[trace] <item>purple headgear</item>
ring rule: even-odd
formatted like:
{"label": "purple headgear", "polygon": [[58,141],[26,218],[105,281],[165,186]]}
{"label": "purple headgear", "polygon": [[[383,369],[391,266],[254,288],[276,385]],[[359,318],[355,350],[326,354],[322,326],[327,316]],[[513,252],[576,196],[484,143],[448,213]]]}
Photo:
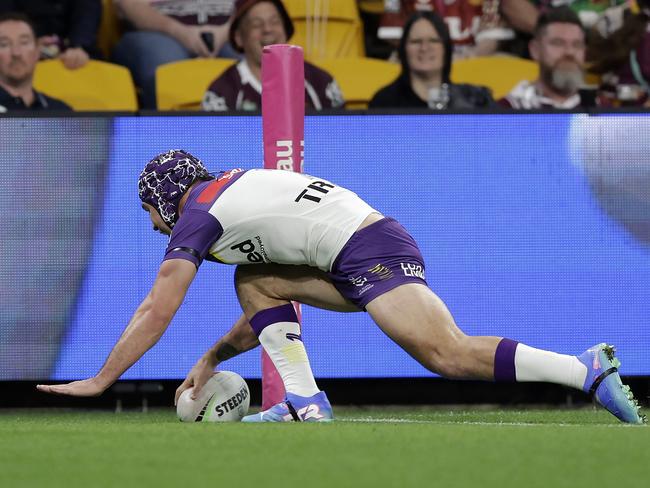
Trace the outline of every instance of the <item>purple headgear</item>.
{"label": "purple headgear", "polygon": [[200,160],[183,150],[171,150],[154,157],[145,167],[138,180],[139,196],[142,202],[152,205],[157,210],[164,222],[172,229],[178,218],[178,208],[180,200],[191,185],[198,180],[208,180],[213,179]]}

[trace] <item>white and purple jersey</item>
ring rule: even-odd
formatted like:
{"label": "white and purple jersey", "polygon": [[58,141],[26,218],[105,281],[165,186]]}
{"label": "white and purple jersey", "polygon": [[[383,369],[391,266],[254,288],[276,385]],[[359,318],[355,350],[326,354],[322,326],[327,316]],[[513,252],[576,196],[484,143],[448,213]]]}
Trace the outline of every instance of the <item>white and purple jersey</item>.
{"label": "white and purple jersey", "polygon": [[255,170],[232,170],[211,181],[201,182],[192,189],[181,214],[173,229],[164,259],[185,259],[191,261],[198,267],[204,259],[230,264],[271,263],[314,266],[324,271],[330,271],[335,260],[343,247],[366,217],[376,211],[353,192],[322,179],[302,174],[276,170],[259,169]]}

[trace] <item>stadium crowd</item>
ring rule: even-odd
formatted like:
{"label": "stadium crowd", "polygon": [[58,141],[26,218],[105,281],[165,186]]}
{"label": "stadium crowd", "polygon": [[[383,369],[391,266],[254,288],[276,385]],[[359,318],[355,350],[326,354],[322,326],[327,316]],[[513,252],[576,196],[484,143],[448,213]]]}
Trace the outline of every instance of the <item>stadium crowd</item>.
{"label": "stadium crowd", "polygon": [[[91,70],[95,60],[127,67],[134,81],[140,110],[167,110],[160,102],[157,78],[161,66],[178,65],[173,89],[184,91],[184,81],[197,76],[188,60],[230,59],[209,73],[202,93],[196,94],[194,103],[170,108],[201,109],[208,111],[259,110],[261,102],[261,55],[264,44],[295,43],[305,48],[305,97],[307,109],[318,110],[349,108],[427,108],[433,110],[500,108],[505,109],[577,109],[593,107],[650,106],[650,0],[400,0],[341,0],[318,2],[287,0],[93,0],[0,0],[0,112],[19,110],[56,110],[76,108],[74,103],[34,83],[40,60],[57,59],[69,70]],[[456,65],[479,59],[518,62],[526,61],[536,74],[519,77],[505,93],[496,93],[490,82],[501,75],[487,64],[473,70],[469,81],[454,73]],[[336,57],[353,58],[353,72],[330,71],[322,63]],[[363,89],[362,100],[348,100],[346,85],[352,82]],[[383,71],[383,78],[364,70],[370,56]],[[327,29],[347,15],[348,31]],[[339,42],[339,50],[329,50],[332,42]]]}

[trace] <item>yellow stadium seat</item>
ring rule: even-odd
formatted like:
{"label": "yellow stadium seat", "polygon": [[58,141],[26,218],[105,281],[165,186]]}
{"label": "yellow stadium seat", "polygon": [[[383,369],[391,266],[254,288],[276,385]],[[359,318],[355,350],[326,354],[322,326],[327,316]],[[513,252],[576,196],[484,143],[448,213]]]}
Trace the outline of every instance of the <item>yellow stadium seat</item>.
{"label": "yellow stadium seat", "polygon": [[162,65],[156,69],[156,94],[158,110],[199,110],[204,95],[210,84],[228,68],[236,62],[232,59],[212,58],[195,58]]}
{"label": "yellow stadium seat", "polygon": [[402,69],[400,65],[381,60],[370,58],[337,58],[317,61],[315,64],[329,72],[339,83],[346,102],[346,108],[367,108],[367,104],[376,92],[396,79]]}
{"label": "yellow stadium seat", "polygon": [[119,40],[122,34],[122,26],[119,19],[112,0],[102,0],[102,14],[97,39],[97,44],[105,59],[109,59],[113,48]]}
{"label": "yellow stadium seat", "polygon": [[310,61],[331,58],[361,56],[365,55],[363,28],[357,5],[355,0],[283,0],[295,28],[295,32],[290,42],[303,47],[305,58]]}
{"label": "yellow stadium seat", "polygon": [[385,4],[384,0],[359,0],[358,4],[361,11],[367,12],[371,14],[380,14],[384,13],[385,9]]}
{"label": "yellow stadium seat", "polygon": [[495,100],[502,98],[519,82],[523,80],[533,80],[537,79],[539,71],[537,63],[533,61],[509,56],[491,56],[457,60],[452,63],[451,80],[455,83],[466,83],[490,87]]}
{"label": "yellow stadium seat", "polygon": [[37,63],[34,78],[34,86],[37,90],[55,98],[61,99],[70,105],[73,109],[83,111],[134,111],[138,109],[135,89],[130,73],[127,68],[117,65],[100,61],[91,60],[84,67],[74,70],[67,69],[60,60],[47,60]]}

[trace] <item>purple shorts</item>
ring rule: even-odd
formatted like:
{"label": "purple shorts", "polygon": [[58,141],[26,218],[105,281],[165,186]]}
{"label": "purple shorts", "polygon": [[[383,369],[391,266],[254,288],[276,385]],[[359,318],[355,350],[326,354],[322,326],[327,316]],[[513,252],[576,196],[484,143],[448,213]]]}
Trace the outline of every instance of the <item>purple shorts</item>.
{"label": "purple shorts", "polygon": [[424,261],[415,241],[397,221],[391,218],[384,218],[354,233],[336,258],[329,276],[338,291],[347,299],[363,310],[375,298],[405,283],[417,283],[426,284],[424,272]]}

